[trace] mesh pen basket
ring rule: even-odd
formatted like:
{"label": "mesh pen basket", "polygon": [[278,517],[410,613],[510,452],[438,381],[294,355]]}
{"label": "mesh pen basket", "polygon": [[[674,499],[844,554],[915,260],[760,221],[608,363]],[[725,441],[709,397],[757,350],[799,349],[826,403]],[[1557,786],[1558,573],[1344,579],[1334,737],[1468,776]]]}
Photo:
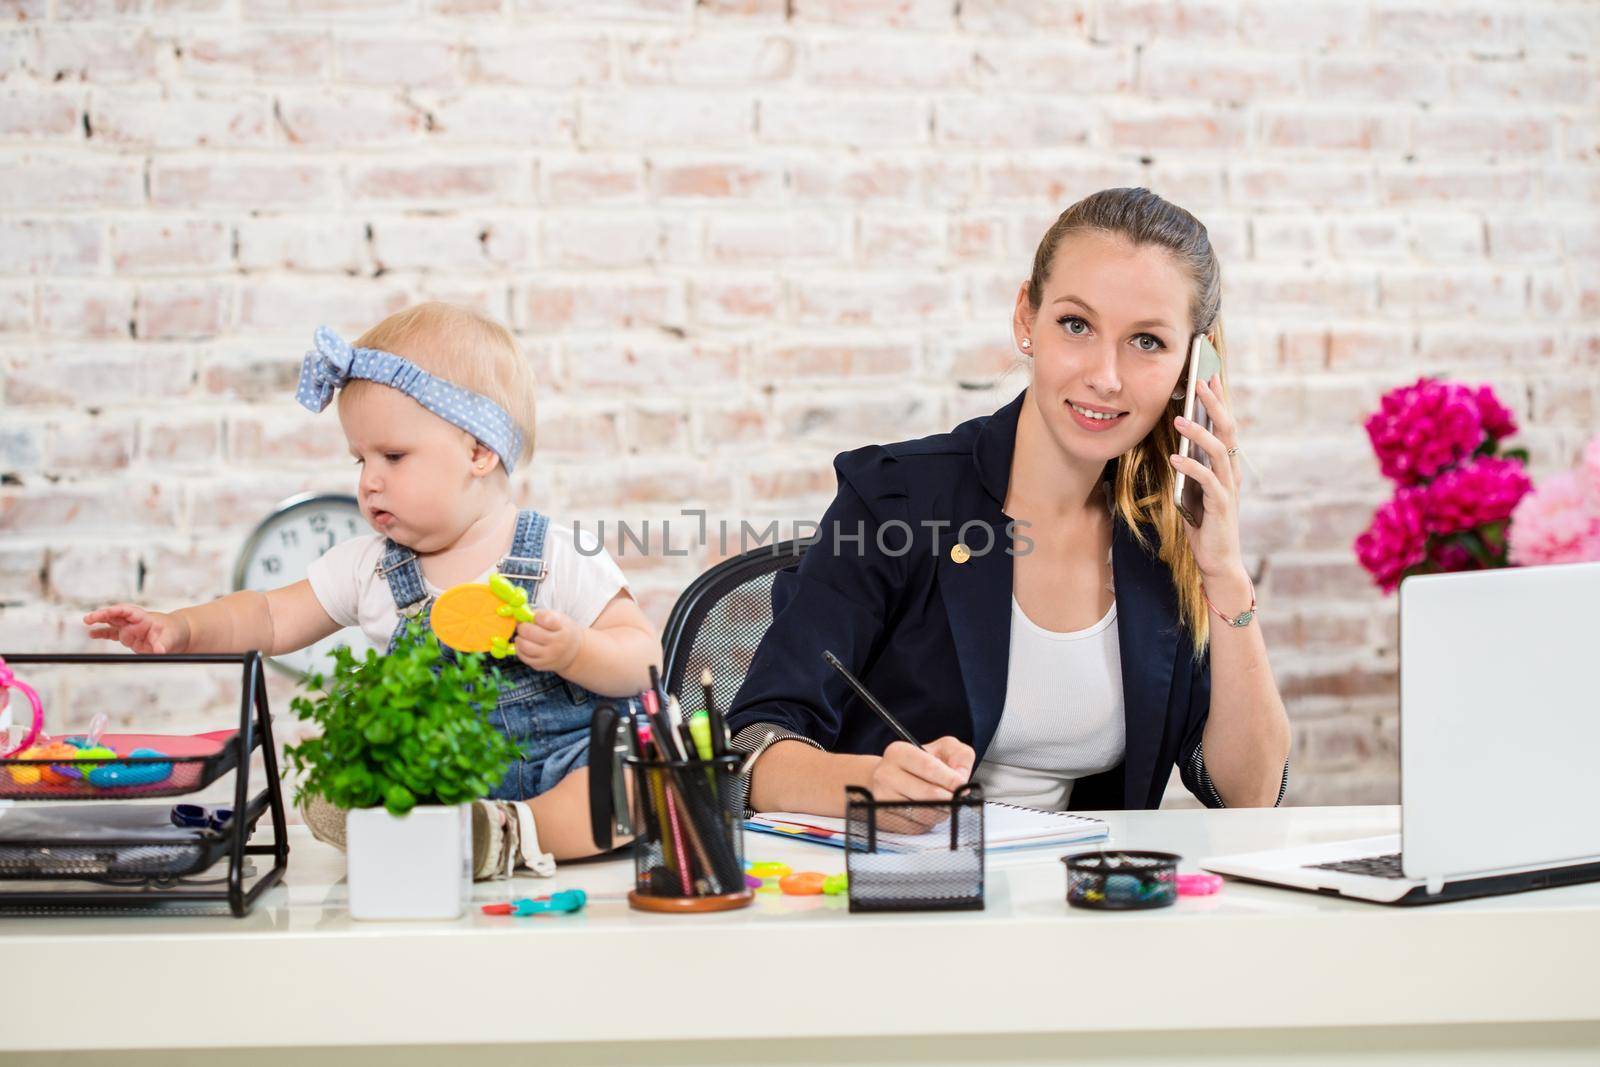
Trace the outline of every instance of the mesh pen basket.
{"label": "mesh pen basket", "polygon": [[1100,851],[1065,856],[1061,858],[1067,870],[1067,901],[1074,906],[1099,910],[1136,910],[1169,906],[1177,900],[1177,868],[1181,857],[1172,853],[1144,851]]}
{"label": "mesh pen basket", "polygon": [[629,894],[630,905],[641,910],[664,912],[702,912],[744,907],[754,899],[744,875],[742,797],[734,787],[740,758],[732,755],[709,760],[661,761],[629,757],[624,761],[632,775],[635,887]]}
{"label": "mesh pen basket", "polygon": [[882,802],[860,787],[847,787],[846,854],[850,911],[979,910],[984,907],[984,817],[981,785],[971,784],[961,787],[949,802]]}

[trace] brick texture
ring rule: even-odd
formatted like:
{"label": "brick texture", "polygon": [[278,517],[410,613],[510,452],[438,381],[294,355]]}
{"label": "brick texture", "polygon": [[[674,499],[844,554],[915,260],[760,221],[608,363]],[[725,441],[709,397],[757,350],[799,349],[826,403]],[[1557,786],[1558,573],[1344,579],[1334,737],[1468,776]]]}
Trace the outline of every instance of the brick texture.
{"label": "brick texture", "polygon": [[[1147,184],[1205,218],[1224,257],[1226,321],[1244,438],[1262,475],[1245,503],[1245,534],[1275,668],[1296,726],[1291,803],[1385,802],[1396,797],[1396,603],[1375,593],[1353,561],[1349,542],[1385,493],[1358,422],[1384,390],[1427,371],[1492,382],[1523,421],[1539,477],[1567,464],[1600,418],[1600,8],[1580,0],[1306,0],[601,0],[221,0],[217,3],[0,1],[0,649],[83,648],[82,610],[124,596],[165,608],[225,593],[238,546],[266,508],[289,493],[352,487],[334,424],[295,409],[289,390],[314,325],[353,334],[414,299],[437,296],[484,307],[516,328],[542,381],[538,459],[518,481],[519,498],[585,523],[654,520],[647,548],[621,554],[642,602],[657,620],[720,546],[666,549],[658,525],[684,505],[755,528],[816,518],[833,490],[829,459],[840,448],[934,431],[1006,401],[1024,382],[1008,340],[1009,305],[1043,227],[1074,199],[1109,184]],[[117,681],[116,714],[155,729],[211,725],[230,717],[227,683],[156,671]],[[106,679],[63,670],[47,678],[54,730],[82,725],[108,690]]]}

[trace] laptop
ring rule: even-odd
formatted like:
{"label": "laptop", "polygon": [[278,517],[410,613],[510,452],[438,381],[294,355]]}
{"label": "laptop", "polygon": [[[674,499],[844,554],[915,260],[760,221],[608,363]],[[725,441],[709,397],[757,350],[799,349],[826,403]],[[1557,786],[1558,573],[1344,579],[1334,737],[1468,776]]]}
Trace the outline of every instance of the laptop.
{"label": "laptop", "polygon": [[1600,562],[1408,577],[1400,585],[1400,682],[1401,834],[1214,858],[1200,864],[1205,870],[1247,881],[1394,905],[1426,904],[1600,880],[1600,794],[1594,789],[1600,750]]}

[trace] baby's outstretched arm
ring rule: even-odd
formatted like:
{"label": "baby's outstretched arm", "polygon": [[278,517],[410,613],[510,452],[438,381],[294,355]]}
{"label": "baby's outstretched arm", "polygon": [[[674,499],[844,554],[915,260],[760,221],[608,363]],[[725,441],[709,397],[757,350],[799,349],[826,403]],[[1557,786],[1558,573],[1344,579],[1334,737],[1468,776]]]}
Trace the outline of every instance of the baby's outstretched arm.
{"label": "baby's outstretched arm", "polygon": [[535,669],[551,671],[599,695],[614,697],[633,696],[649,686],[649,666],[661,667],[662,655],[660,639],[651,623],[628,592],[618,592],[588,628],[580,627],[571,617],[545,608],[537,611],[533,622],[518,624],[514,644],[518,658]]}
{"label": "baby's outstretched arm", "polygon": [[288,586],[268,591],[242,590],[207,603],[167,613],[150,611],[129,603],[117,604],[91,612],[83,618],[92,638],[118,641],[136,653],[164,654],[260,651],[273,656],[303,648],[341,629],[323,608],[305,579]]}

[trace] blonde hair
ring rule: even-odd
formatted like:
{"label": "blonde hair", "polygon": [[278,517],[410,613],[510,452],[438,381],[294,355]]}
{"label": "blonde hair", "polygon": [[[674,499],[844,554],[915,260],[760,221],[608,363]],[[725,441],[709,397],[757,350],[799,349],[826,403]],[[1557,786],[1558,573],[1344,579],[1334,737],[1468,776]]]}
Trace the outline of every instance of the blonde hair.
{"label": "blonde hair", "polygon": [[[393,314],[362,334],[353,344],[357,347],[372,348],[402,356],[428,373],[493,400],[509,414],[523,434],[523,444],[515,465],[521,467],[533,456],[537,381],[513,334],[500,322],[473,309],[437,301],[418,304]],[[367,384],[352,379],[345,390]]]}
{"label": "blonde hair", "polygon": [[[1189,307],[1194,333],[1209,333],[1222,362],[1223,395],[1226,399],[1227,361],[1220,310],[1221,290],[1220,267],[1205,226],[1190,213],[1144,188],[1113,188],[1094,193],[1065,210],[1046,232],[1037,249],[1028,286],[1028,300],[1038,310],[1058,247],[1068,235],[1088,231],[1120,236],[1136,245],[1151,245],[1168,250],[1194,281]],[[1149,547],[1147,528],[1153,528],[1158,540],[1158,557],[1170,570],[1178,598],[1180,618],[1190,632],[1196,657],[1204,651],[1209,638],[1209,618],[1200,573],[1184,532],[1185,524],[1173,500],[1174,473],[1166,457],[1178,452],[1179,437],[1170,418],[1161,418],[1144,439],[1117,460],[1112,483],[1112,505],[1142,546]],[[1181,414],[1182,398],[1169,401],[1169,414]]]}

